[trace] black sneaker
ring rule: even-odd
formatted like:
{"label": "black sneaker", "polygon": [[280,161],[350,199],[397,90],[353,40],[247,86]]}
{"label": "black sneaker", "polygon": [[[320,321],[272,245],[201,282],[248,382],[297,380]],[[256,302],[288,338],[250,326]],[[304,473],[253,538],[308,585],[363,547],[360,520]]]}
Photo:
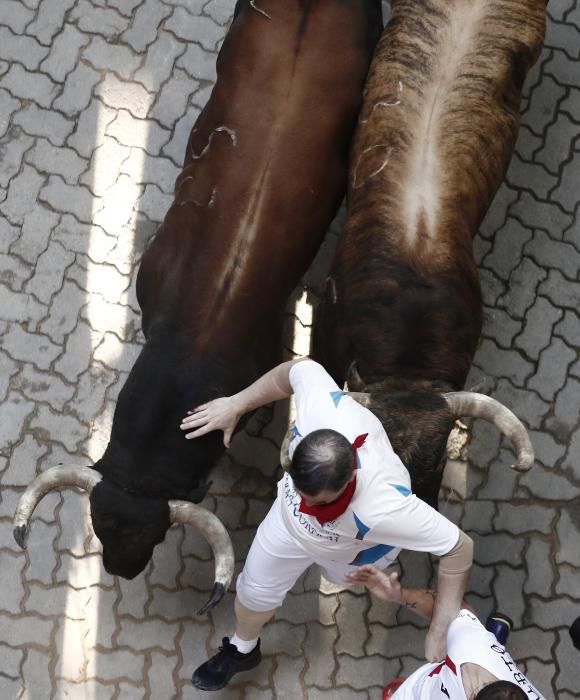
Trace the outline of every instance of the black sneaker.
{"label": "black sneaker", "polygon": [[218,653],[197,668],[192,677],[192,682],[194,686],[202,690],[214,691],[224,688],[236,673],[249,670],[257,666],[261,662],[260,639],[252,651],[246,654],[239,652],[236,646],[231,644],[228,637],[224,637]]}

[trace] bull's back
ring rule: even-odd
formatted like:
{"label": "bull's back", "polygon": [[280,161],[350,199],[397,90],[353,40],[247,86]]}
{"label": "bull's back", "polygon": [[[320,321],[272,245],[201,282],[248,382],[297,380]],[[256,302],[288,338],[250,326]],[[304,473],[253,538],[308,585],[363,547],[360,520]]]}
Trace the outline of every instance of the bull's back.
{"label": "bull's back", "polygon": [[227,337],[227,343],[241,343],[256,337],[257,327],[268,326],[311,261],[342,198],[345,187],[349,145],[362,97],[362,91],[370,60],[381,26],[380,1],[356,0],[346,3],[340,0],[291,1],[259,0],[242,3],[218,58],[218,78],[209,101],[191,133],[183,171],[176,183],[175,201],[143,261],[139,284],[145,316],[153,319],[156,309],[182,307],[181,318],[200,351]]}
{"label": "bull's back", "polygon": [[478,276],[472,253],[472,240],[505,174],[517,135],[522,83],[538,55],[544,35],[545,2],[538,0],[432,0],[419,3],[408,0],[394,0],[392,20],[380,41],[370,73],[352,154],[348,219],[331,275],[333,280],[319,318],[318,346],[334,345],[335,374],[343,373],[353,358],[371,382],[387,375],[418,376],[461,386],[468,370],[481,327],[481,302]]}

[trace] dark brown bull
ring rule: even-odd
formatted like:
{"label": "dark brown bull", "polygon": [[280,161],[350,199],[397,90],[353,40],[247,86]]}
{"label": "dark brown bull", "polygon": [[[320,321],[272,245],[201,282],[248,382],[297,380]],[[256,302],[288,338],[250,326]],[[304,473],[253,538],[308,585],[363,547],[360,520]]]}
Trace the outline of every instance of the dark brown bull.
{"label": "dark brown bull", "polygon": [[[62,467],[44,474],[23,497],[14,523],[17,540],[24,545],[26,525],[38,500],[48,489],[72,483],[90,490],[92,524],[103,545],[103,563],[108,572],[130,578],[142,571],[172,521],[191,520],[191,508],[167,500],[198,501],[205,495],[207,474],[223,452],[221,437],[215,432],[197,440],[186,441],[178,426],[187,409],[218,396],[234,394],[280,361],[285,300],[310,263],[340,203],[346,188],[349,146],[361,102],[365,78],[382,26],[380,0],[241,0],[217,61],[217,83],[189,138],[182,174],[177,178],[174,202],[143,258],[136,285],[146,342],[118,398],[109,446],[93,470]],[[221,550],[225,533],[198,511],[197,516]],[[225,574],[219,579],[214,601],[228,584],[233,560],[230,553]]]}
{"label": "dark brown bull", "polygon": [[410,471],[416,492],[435,506],[442,475],[442,463],[448,435],[457,415],[479,415],[495,421],[516,443],[519,469],[530,468],[534,455],[524,430],[504,408],[478,395],[446,394],[462,389],[480,336],[482,313],[480,285],[471,243],[505,174],[518,133],[521,90],[526,75],[541,51],[545,27],[544,0],[393,0],[391,21],[378,45],[369,76],[351,158],[347,222],[339,243],[324,298],[315,322],[315,355],[340,383],[346,380],[350,389],[370,393],[370,407],[380,417],[394,448]]}

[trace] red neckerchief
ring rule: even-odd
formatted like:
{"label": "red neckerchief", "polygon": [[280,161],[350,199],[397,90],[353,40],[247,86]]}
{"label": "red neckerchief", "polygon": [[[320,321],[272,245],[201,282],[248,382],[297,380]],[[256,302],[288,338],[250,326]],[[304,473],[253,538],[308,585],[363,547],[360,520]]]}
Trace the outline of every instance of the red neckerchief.
{"label": "red neckerchief", "polygon": [[356,475],[357,461],[356,452],[364,443],[368,434],[364,434],[357,437],[352,444],[354,452],[354,476],[347,486],[344,492],[336,499],[329,504],[307,506],[302,498],[299,511],[307,515],[313,516],[319,521],[321,525],[336,519],[346,511],[353,497],[356,487]]}

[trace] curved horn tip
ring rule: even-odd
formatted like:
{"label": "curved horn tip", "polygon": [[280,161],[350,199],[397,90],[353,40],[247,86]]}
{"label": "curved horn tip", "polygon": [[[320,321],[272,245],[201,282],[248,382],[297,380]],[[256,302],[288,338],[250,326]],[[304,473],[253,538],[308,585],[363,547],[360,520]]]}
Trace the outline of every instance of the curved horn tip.
{"label": "curved horn tip", "polygon": [[208,600],[197,613],[197,615],[201,615],[205,613],[209,610],[217,605],[221,600],[225,594],[226,590],[226,586],[222,583],[216,582],[213,587],[212,592]]}
{"label": "curved horn tip", "polygon": [[26,524],[22,524],[14,527],[13,530],[13,536],[16,542],[22,550],[26,550],[27,547],[26,542],[27,528]]}

